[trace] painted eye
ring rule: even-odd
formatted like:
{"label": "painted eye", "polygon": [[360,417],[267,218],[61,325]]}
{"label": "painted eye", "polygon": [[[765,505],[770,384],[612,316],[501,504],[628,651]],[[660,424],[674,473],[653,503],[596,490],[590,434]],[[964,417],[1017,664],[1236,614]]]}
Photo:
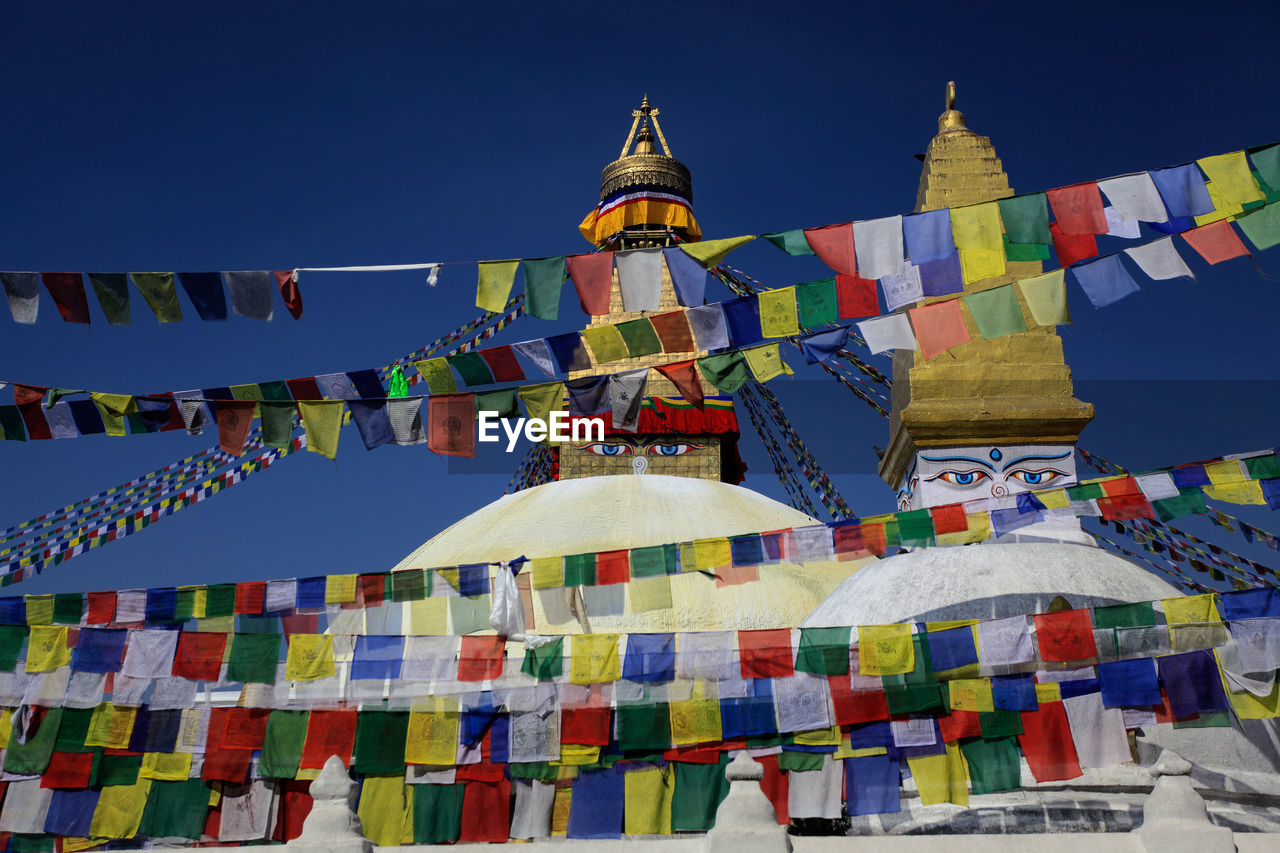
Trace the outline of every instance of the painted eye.
{"label": "painted eye", "polygon": [[981,470],[973,470],[969,471],[945,471],[930,479],[935,480],[940,479],[944,482],[952,485],[965,486],[971,486],[988,479],[990,475],[986,472]]}
{"label": "painted eye", "polygon": [[1032,471],[1024,469],[1018,469],[1010,472],[1007,476],[1017,482],[1032,486],[1041,487],[1049,484],[1065,476],[1064,472],[1051,469],[1047,469],[1039,471]]}
{"label": "painted eye", "polygon": [[632,449],[629,445],[596,443],[589,446],[590,451],[598,455],[607,456],[618,456],[631,454]]}
{"label": "painted eye", "polygon": [[651,455],[670,456],[677,456],[685,454],[697,448],[693,445],[685,444],[663,444],[650,447],[648,451]]}

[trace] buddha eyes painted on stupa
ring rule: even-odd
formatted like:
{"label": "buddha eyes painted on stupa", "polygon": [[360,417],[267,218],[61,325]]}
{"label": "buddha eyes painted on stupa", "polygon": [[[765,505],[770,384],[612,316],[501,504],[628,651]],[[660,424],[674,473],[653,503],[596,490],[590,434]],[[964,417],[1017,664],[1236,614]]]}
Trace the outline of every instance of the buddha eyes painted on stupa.
{"label": "buddha eyes painted on stupa", "polygon": [[905,493],[913,509],[1071,485],[1077,481],[1073,449],[1069,446],[1026,445],[1021,446],[946,448],[919,451],[908,477],[911,482]]}
{"label": "buddha eyes painted on stupa", "polygon": [[617,441],[619,442],[600,442],[582,445],[576,445],[574,449],[586,449],[595,454],[603,456],[621,456],[637,454],[641,454],[670,457],[684,455],[691,452],[702,449],[702,445],[698,445],[686,443],[658,443]]}

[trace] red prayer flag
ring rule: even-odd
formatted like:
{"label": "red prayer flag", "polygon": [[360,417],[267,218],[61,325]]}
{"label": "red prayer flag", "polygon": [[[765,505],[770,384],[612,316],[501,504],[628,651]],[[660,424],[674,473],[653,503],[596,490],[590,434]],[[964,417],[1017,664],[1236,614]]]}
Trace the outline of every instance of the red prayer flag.
{"label": "red prayer flag", "polygon": [[566,260],[569,273],[576,288],[583,311],[593,317],[609,313],[610,294],[612,281],[613,252],[600,252],[591,254],[568,256]]}
{"label": "red prayer flag", "polygon": [[811,229],[805,229],[804,233],[807,241],[819,259],[837,272],[850,276],[856,276],[856,259],[852,223],[846,223]]}
{"label": "red prayer flag", "polygon": [[496,783],[470,782],[465,785],[462,808],[460,842],[480,842],[505,843],[508,839],[510,830],[511,782],[505,778]]}
{"label": "red prayer flag", "polygon": [[946,742],[953,742],[961,738],[975,737],[982,736],[979,712],[957,710],[953,710],[946,716],[939,717],[938,721],[941,737]]}
{"label": "red prayer flag", "polygon": [[960,306],[960,300],[953,299],[909,309],[911,324],[919,345],[922,358],[927,360],[953,347],[971,340]]}
{"label": "red prayer flag", "polygon": [[828,676],[828,680],[836,721],[840,725],[845,726],[888,719],[889,715],[883,690],[867,691],[852,691],[849,674]]}
{"label": "red prayer flag", "polygon": [[[455,776],[456,782],[473,782],[496,783],[505,778],[505,764],[494,764],[486,759],[476,763],[456,766]],[[482,753],[487,756],[490,735],[486,734],[482,742]]]}
{"label": "red prayer flag", "polygon": [[219,444],[222,451],[237,457],[243,455],[248,434],[252,426],[254,409],[257,404],[253,401],[219,401],[216,405],[216,421],[218,426]]}
{"label": "red prayer flag", "polygon": [[474,393],[433,395],[428,398],[429,449],[438,454],[471,458],[475,456],[475,426]]}
{"label": "red prayer flag", "polygon": [[692,334],[684,311],[674,311],[666,313],[654,315],[649,318],[665,353],[681,353],[692,352],[696,350]]}
{"label": "red prayer flag", "polygon": [[331,755],[337,755],[345,765],[349,766],[354,743],[357,721],[357,712],[353,710],[311,710],[300,763],[300,769],[321,769]]}
{"label": "red prayer flag", "polygon": [[40,788],[89,788],[94,756],[92,751],[80,753],[73,753],[54,751],[40,781]]}
{"label": "red prayer flag", "polygon": [[303,824],[313,805],[313,799],[309,793],[311,780],[276,780],[278,799],[280,804],[272,840],[279,842],[291,841],[301,834]]}
{"label": "red prayer flag", "polygon": [[1122,495],[1100,498],[1097,501],[1101,517],[1107,521],[1155,518],[1155,511],[1143,494],[1135,495]]}
{"label": "red prayer flag", "polygon": [[968,520],[962,505],[955,504],[932,507],[930,511],[934,526],[935,534],[941,534],[968,531]]}
{"label": "red prayer flag", "polygon": [[777,755],[763,755],[754,759],[764,767],[764,775],[760,783],[762,789],[773,805],[778,823],[784,826],[790,824],[789,805],[789,781],[786,774],[779,770]]}
{"label": "red prayer flag", "polygon": [[718,763],[721,753],[720,744],[713,747],[701,746],[681,746],[663,752],[663,758],[669,761],[697,764],[713,764]]}
{"label": "red prayer flag", "polygon": [[561,713],[561,743],[606,746],[609,742],[611,731],[611,709],[607,707],[583,707],[581,708],[562,708]]}
{"label": "red prayer flag", "polygon": [[1106,480],[1098,483],[1107,497],[1117,497],[1129,495],[1139,495],[1143,494],[1135,479],[1127,476],[1111,480]]}
{"label": "red prayer flag", "polygon": [[873,554],[877,556],[883,556],[887,549],[887,542],[883,522],[865,523],[861,525],[861,533],[868,549]]}
{"label": "red prayer flag", "polygon": [[294,400],[318,400],[323,399],[323,394],[313,376],[286,380],[286,384]]}
{"label": "red prayer flag", "polygon": [[237,709],[224,707],[211,709],[202,774],[202,778],[208,781],[221,781],[241,784],[247,780],[253,750],[228,748],[224,744],[229,712]]}
{"label": "red prayer flag", "polygon": [[500,636],[464,636],[461,638],[457,680],[462,681],[480,681],[496,679],[502,674],[505,641]]}
{"label": "red prayer flag", "polygon": [[763,678],[786,677],[794,674],[793,658],[790,629],[741,630],[737,632],[740,652],[741,671],[743,678]]}
{"label": "red prayer flag", "polygon": [[1237,257],[1246,256],[1250,253],[1228,221],[1224,219],[1183,232],[1181,236],[1210,264],[1214,264]]}
{"label": "red prayer flag", "polygon": [[385,599],[385,573],[359,575],[359,589],[361,601],[365,607],[376,606]]}
{"label": "red prayer flag", "polygon": [[836,275],[837,301],[838,316],[842,319],[851,319],[879,315],[876,280],[865,279],[852,275]]}
{"label": "red prayer flag", "polygon": [[1102,199],[1097,184],[1093,182],[1088,182],[1066,187],[1050,190],[1046,194],[1062,233],[1068,235],[1086,235],[1105,234],[1109,231]]}
{"label": "red prayer flag", "polygon": [[684,399],[700,409],[704,408],[704,396],[700,380],[695,365],[695,359],[676,363],[655,366],[657,370],[669,379],[677,387]]}
{"label": "red prayer flag", "polygon": [[272,271],[276,281],[282,298],[290,314],[297,320],[301,318],[303,311],[302,301],[298,285],[294,279],[292,270]]}
{"label": "red prayer flag", "polygon": [[596,584],[600,586],[622,583],[626,583],[629,579],[629,550],[617,550],[606,552],[599,552],[596,556]]}
{"label": "red prayer flag", "polygon": [[51,430],[43,412],[43,400],[47,387],[23,385],[14,383],[13,388],[13,398],[26,426],[29,439],[34,440],[47,440],[52,439]]}
{"label": "red prayer flag", "polygon": [[173,675],[193,680],[218,682],[228,634],[221,632],[203,632],[181,631],[174,659],[172,671]]}
{"label": "red prayer flag", "polygon": [[226,730],[222,744],[225,748],[256,750],[262,748],[265,737],[265,728],[270,709],[260,708],[234,707],[229,709],[226,718]]}
{"label": "red prayer flag", "polygon": [[1063,233],[1058,223],[1053,221],[1049,226],[1054,247],[1060,266],[1065,268],[1080,260],[1095,257],[1097,253],[1096,241],[1093,234],[1067,234]]}
{"label": "red prayer flag", "polygon": [[832,528],[833,540],[836,555],[843,557],[849,557],[869,554],[870,550],[862,531],[862,525],[858,523],[848,523]]}
{"label": "red prayer flag", "polygon": [[95,592],[88,593],[88,600],[86,624],[93,625],[105,625],[114,621],[117,599],[115,591]]}
{"label": "red prayer flag", "polygon": [[40,273],[41,279],[54,301],[64,321],[76,323],[90,324],[90,316],[81,273]]}
{"label": "red prayer flag", "polygon": [[759,581],[759,566],[754,564],[733,566],[733,565],[721,567],[715,570],[714,580],[717,588],[736,585],[740,585]]}
{"label": "red prayer flag", "polygon": [[1041,659],[1047,661],[1079,661],[1095,657],[1097,652],[1093,637],[1091,617],[1088,608],[1034,615],[1036,635],[1039,644]]}
{"label": "red prayer flag", "polygon": [[266,582],[261,580],[256,582],[241,582],[237,584],[234,610],[236,614],[256,615],[261,613],[265,602]]}
{"label": "red prayer flag", "polygon": [[1036,782],[1061,781],[1077,778],[1083,775],[1079,763],[1064,706],[1061,702],[1040,703],[1038,710],[1020,712],[1024,730],[1017,738]]}
{"label": "red prayer flag", "polygon": [[525,375],[516,358],[514,351],[511,346],[500,346],[491,348],[477,350],[477,352],[489,367],[493,375],[495,382],[510,382],[523,380]]}
{"label": "red prayer flag", "polygon": [[291,615],[281,615],[280,619],[283,632],[286,636],[297,634],[315,634],[320,633],[318,626],[318,613],[313,612],[307,613],[295,613]]}

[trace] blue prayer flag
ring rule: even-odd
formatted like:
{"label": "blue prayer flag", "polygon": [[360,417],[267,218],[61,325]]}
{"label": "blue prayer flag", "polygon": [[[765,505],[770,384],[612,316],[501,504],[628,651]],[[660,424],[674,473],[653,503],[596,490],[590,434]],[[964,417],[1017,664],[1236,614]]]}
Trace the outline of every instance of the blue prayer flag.
{"label": "blue prayer flag", "polygon": [[350,400],[347,404],[366,449],[371,450],[386,444],[391,441],[394,436],[389,416],[386,410],[386,401],[382,400],[371,401]]}
{"label": "blue prayer flag", "polygon": [[918,266],[927,263],[941,260],[955,253],[949,209],[943,209],[919,213],[903,217],[902,224],[907,253],[912,263]]}
{"label": "blue prayer flag", "polygon": [[82,628],[72,658],[71,666],[73,671],[100,673],[120,672],[127,635],[126,631],[122,629]]}
{"label": "blue prayer flag", "polygon": [[590,367],[590,358],[582,341],[581,334],[577,332],[570,332],[544,338],[555,359],[560,372],[566,373],[572,370],[584,369]]}
{"label": "blue prayer flag", "polygon": [[664,682],[673,680],[675,671],[675,637],[673,633],[660,633],[658,634],[630,634],[627,639],[627,649],[623,664],[622,679],[640,682]]}
{"label": "blue prayer flag", "polygon": [[860,749],[889,746],[893,743],[892,729],[889,720],[882,720],[854,726],[849,731],[852,749]]}
{"label": "blue prayer flag", "polygon": [[966,626],[938,631],[931,631],[926,634],[933,667],[935,672],[955,669],[978,664],[978,657],[972,629]]}
{"label": "blue prayer flag", "polygon": [[1103,702],[1106,707],[1139,707],[1160,705],[1162,701],[1155,661],[1145,658],[1100,663],[1098,668]]}
{"label": "blue prayer flag", "polygon": [[623,811],[625,779],[620,766],[595,770],[582,770],[573,784],[567,831],[568,838],[595,839],[620,838],[623,826]]}
{"label": "blue prayer flag", "polygon": [[772,698],[772,684],[770,679],[756,679],[748,681],[750,695],[742,698],[727,698],[721,700],[722,735],[724,739],[764,736],[776,733],[776,724]]}
{"label": "blue prayer flag", "polygon": [[472,597],[490,593],[489,581],[488,564],[471,564],[459,566],[459,592],[461,596]]}
{"label": "blue prayer flag", "polygon": [[929,297],[946,295],[963,292],[963,276],[958,251],[952,251],[952,253],[940,259],[920,264],[918,271],[920,276],[923,296]]}
{"label": "blue prayer flag", "polygon": [[296,609],[323,609],[326,604],[327,577],[323,576],[303,578],[297,580]]}
{"label": "blue prayer flag", "polygon": [[164,622],[172,622],[175,618],[177,593],[176,588],[153,588],[147,590],[145,610],[145,618],[147,623],[152,624]]}
{"label": "blue prayer flag", "polygon": [[70,790],[56,789],[52,792],[44,825],[44,832],[54,834],[77,837],[89,837],[92,821],[100,795],[100,790],[90,789]]}
{"label": "blue prayer flag", "polygon": [[403,654],[404,636],[374,635],[359,635],[357,639],[350,676],[354,680],[379,680],[385,678],[399,678]]}
{"label": "blue prayer flag", "polygon": [[1273,587],[1263,587],[1255,589],[1219,593],[1222,604],[1222,617],[1228,621],[1255,618],[1280,617],[1280,590]]}
{"label": "blue prayer flag", "polygon": [[1121,262],[1119,255],[1110,255],[1069,268],[1091,302],[1097,309],[1113,303],[1133,293],[1137,292],[1140,288]]}
{"label": "blue prayer flag", "polygon": [[730,538],[732,565],[741,566],[758,565],[764,561],[764,554],[763,545],[759,533]]}
{"label": "blue prayer flag", "polygon": [[807,363],[812,364],[826,361],[839,350],[846,345],[849,334],[849,326],[841,326],[835,329],[824,331],[800,337],[799,342]]}
{"label": "blue prayer flag", "polygon": [[850,816],[875,814],[896,813],[900,811],[900,792],[901,776],[899,762],[886,754],[871,756],[862,756],[845,759],[844,766],[845,771],[847,810]]}
{"label": "blue prayer flag", "polygon": [[1180,166],[1154,170],[1149,172],[1171,217],[1191,217],[1203,215],[1213,211],[1214,207],[1202,174],[1197,165],[1191,163]]}
{"label": "blue prayer flag", "polygon": [[177,278],[203,321],[227,320],[227,307],[224,289],[219,272],[194,273],[177,273]]}
{"label": "blue prayer flag", "polygon": [[1085,679],[1077,679],[1059,682],[1059,691],[1063,700],[1100,691],[1100,678],[1087,678]]}
{"label": "blue prayer flag", "polygon": [[1211,481],[1203,465],[1196,464],[1176,467],[1169,471],[1174,483],[1179,489],[1191,488],[1210,485]]}
{"label": "blue prayer flag", "polygon": [[686,307],[695,307],[703,305],[705,301],[705,286],[708,273],[706,268],[677,246],[663,249],[663,253],[679,304]]}
{"label": "blue prayer flag", "polygon": [[992,677],[993,706],[998,710],[1035,711],[1039,706],[1035,691],[1034,677],[1030,675],[1009,675]]}
{"label": "blue prayer flag", "polygon": [[721,305],[733,347],[740,349],[763,341],[764,337],[762,331],[758,300],[754,295],[725,301]]}
{"label": "blue prayer flag", "polygon": [[0,597],[0,624],[11,625],[26,625],[25,610],[25,598],[21,596]]}
{"label": "blue prayer flag", "polygon": [[366,369],[357,371],[350,371],[346,374],[357,394],[361,398],[381,398],[387,396],[386,391],[375,369]]}
{"label": "blue prayer flag", "polygon": [[569,411],[571,416],[592,416],[611,411],[611,404],[608,385],[609,376],[594,376],[565,381],[566,387],[569,397]]}
{"label": "blue prayer flag", "polygon": [[1201,714],[1226,710],[1228,706],[1215,659],[1209,650],[1197,650],[1179,654],[1167,655],[1157,658],[1160,681],[1165,688],[1175,720],[1181,720]]}

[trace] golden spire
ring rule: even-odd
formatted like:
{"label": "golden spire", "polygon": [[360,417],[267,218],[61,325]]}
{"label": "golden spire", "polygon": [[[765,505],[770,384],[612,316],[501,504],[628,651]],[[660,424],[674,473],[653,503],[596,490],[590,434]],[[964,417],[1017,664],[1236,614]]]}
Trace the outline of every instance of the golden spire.
{"label": "golden spire", "polygon": [[954,81],[949,81],[946,88],[945,109],[938,119],[938,132],[942,133],[960,130],[967,130],[964,114],[955,109],[956,97],[956,86]]}

